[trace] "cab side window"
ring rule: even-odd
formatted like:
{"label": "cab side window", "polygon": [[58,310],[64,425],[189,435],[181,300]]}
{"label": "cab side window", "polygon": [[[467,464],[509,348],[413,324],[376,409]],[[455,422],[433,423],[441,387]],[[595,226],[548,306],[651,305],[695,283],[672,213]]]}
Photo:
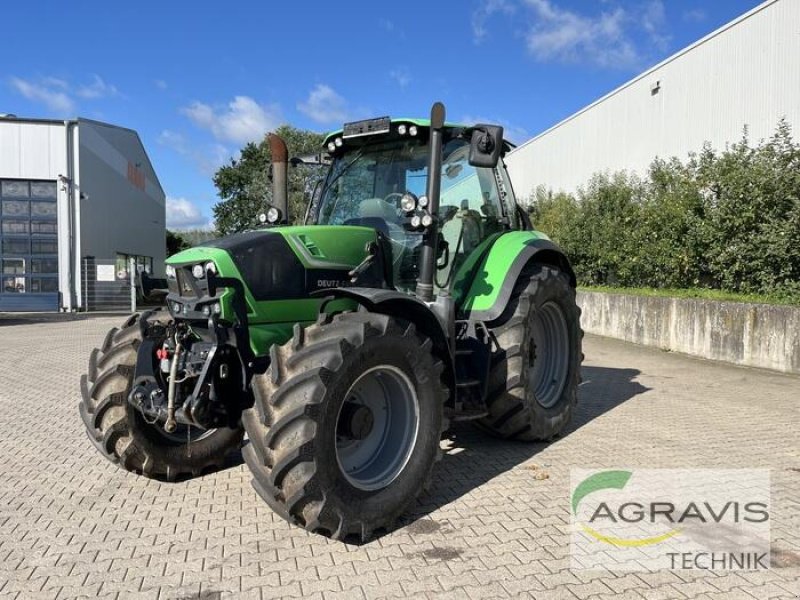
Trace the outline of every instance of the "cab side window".
{"label": "cab side window", "polygon": [[444,282],[450,271],[456,270],[467,256],[472,253],[481,242],[502,228],[500,219],[503,215],[496,183],[491,169],[473,167],[468,163],[469,145],[465,140],[453,140],[446,145],[443,151],[443,158],[439,217],[442,235],[449,249],[450,259],[447,268],[439,271],[439,281]]}

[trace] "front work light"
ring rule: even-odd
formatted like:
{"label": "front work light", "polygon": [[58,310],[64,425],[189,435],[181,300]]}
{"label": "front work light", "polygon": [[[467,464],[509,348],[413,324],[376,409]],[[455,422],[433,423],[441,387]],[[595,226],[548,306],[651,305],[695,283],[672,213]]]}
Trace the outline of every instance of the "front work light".
{"label": "front work light", "polygon": [[417,203],[417,199],[414,195],[410,193],[405,193],[401,198],[400,203],[400,207],[404,212],[409,213],[415,210]]}
{"label": "front work light", "polygon": [[266,214],[266,219],[268,223],[272,224],[276,223],[280,220],[281,216],[280,210],[275,207],[270,207]]}

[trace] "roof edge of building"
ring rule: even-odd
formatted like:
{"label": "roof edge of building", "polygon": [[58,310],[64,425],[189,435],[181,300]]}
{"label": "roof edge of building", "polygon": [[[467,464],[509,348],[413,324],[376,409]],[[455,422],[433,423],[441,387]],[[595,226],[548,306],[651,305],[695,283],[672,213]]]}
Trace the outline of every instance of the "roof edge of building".
{"label": "roof edge of building", "polygon": [[514,148],[510,154],[516,153],[528,145],[566,124],[586,112],[616,95],[654,72],[707,42],[781,0],[766,0],[738,17],[728,22],[691,44],[678,51],[631,79],[587,105],[579,110]]}

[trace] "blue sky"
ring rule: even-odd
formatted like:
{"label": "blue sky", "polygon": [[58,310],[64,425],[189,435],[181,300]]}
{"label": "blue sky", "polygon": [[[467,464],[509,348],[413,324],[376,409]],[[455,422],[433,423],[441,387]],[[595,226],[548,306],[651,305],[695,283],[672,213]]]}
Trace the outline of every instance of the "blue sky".
{"label": "blue sky", "polygon": [[435,99],[445,101],[450,119],[496,121],[506,126],[508,138],[519,143],[543,130],[676,51],[757,5],[757,0],[441,0],[302,2],[150,2],[29,2],[12,2],[3,7],[3,51],[0,55],[0,112],[32,117],[91,117],[138,130],[168,196],[168,225],[180,228],[208,225],[217,198],[211,178],[215,169],[237,153],[243,144],[284,123],[320,131],[337,128],[343,121],[381,115],[424,116]]}

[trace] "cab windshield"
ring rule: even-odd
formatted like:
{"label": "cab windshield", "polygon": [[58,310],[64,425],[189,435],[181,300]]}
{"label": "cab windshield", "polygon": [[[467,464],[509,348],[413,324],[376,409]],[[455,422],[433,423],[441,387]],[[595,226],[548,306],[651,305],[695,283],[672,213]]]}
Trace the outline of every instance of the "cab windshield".
{"label": "cab windshield", "polygon": [[[371,227],[386,235],[392,241],[395,286],[409,290],[417,279],[418,247],[422,240],[422,234],[405,228],[407,217],[398,205],[405,191],[421,196],[426,193],[427,179],[428,145],[418,139],[409,138],[366,144],[336,157],[327,176],[318,204],[316,222],[321,225],[357,225]],[[501,228],[502,211],[492,170],[470,166],[468,162],[469,143],[457,137],[447,142],[443,148],[442,180],[438,215],[441,231],[449,250],[449,260],[438,272],[441,287],[449,286],[450,274],[481,241]]]}

